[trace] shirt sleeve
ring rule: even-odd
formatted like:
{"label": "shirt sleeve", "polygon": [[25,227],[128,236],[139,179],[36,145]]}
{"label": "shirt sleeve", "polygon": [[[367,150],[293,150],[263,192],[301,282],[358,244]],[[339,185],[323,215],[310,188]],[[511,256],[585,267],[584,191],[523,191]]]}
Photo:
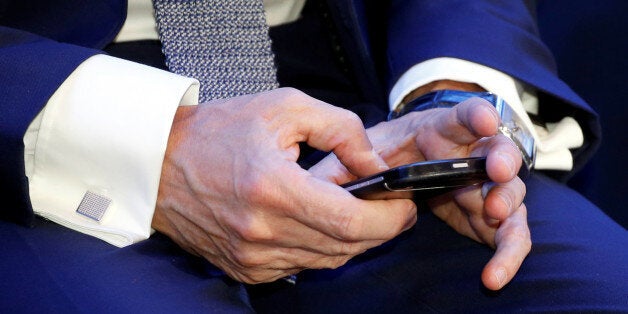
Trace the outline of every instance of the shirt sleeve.
{"label": "shirt sleeve", "polygon": [[[26,173],[29,179],[30,196],[34,213],[75,230],[98,238],[117,246],[124,246],[148,238],[151,233],[151,223],[156,202],[162,164],[173,118],[178,105],[197,105],[199,83],[195,80],[143,65],[104,55],[97,55],[88,59],[77,68],[51,97],[45,107],[30,125],[24,137]],[[104,210],[100,218],[82,214],[77,211],[82,202],[94,200],[94,196]]]}
{"label": "shirt sleeve", "polygon": [[404,97],[415,89],[436,80],[451,80],[478,84],[488,91],[501,96],[524,121],[524,122],[532,132],[537,144],[536,169],[571,170],[573,166],[573,159],[569,149],[576,148],[582,146],[584,141],[583,132],[577,121],[570,117],[566,117],[557,123],[543,127],[533,124],[527,113],[537,114],[538,110],[538,101],[535,90],[504,73],[486,66],[465,60],[447,57],[426,60],[417,64],[406,71],[394,85],[389,95],[389,104],[391,110],[395,109],[401,102]]}

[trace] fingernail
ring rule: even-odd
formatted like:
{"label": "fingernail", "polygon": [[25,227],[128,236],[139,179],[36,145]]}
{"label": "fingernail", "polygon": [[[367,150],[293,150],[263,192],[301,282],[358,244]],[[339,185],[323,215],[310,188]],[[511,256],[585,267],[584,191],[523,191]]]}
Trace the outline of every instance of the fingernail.
{"label": "fingernail", "polygon": [[485,199],[490,190],[496,185],[492,182],[485,182],[482,186],[481,190],[482,198]]}
{"label": "fingernail", "polygon": [[497,112],[492,107],[482,107],[483,109],[484,110],[490,113],[490,114],[493,118],[495,123],[498,124],[499,124],[500,118]]}
{"label": "fingernail", "polygon": [[405,231],[409,230],[410,229],[416,224],[417,220],[417,216],[415,215],[412,219],[408,220],[402,230]]}
{"label": "fingernail", "polygon": [[508,209],[512,209],[513,207],[510,198],[509,198],[505,196],[500,193],[501,194],[498,194],[500,198],[505,205]]}
{"label": "fingernail", "polygon": [[375,160],[377,161],[378,165],[377,165],[380,171],[384,171],[389,169],[389,167],[385,161],[383,159],[377,152],[374,148],[372,151],[372,155],[373,154]]}
{"label": "fingernail", "polygon": [[505,268],[501,267],[495,271],[495,277],[497,280],[500,288],[504,286],[507,278],[507,274]]}
{"label": "fingernail", "polygon": [[510,172],[510,175],[513,176],[515,172],[515,163],[513,159],[512,159],[510,155],[499,152],[498,155],[501,160],[506,164]]}

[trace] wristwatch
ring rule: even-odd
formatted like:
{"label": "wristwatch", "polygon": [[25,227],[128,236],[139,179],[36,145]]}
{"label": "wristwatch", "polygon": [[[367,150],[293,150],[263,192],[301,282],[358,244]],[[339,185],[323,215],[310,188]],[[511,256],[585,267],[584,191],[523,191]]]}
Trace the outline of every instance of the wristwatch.
{"label": "wristwatch", "polygon": [[534,166],[536,154],[536,150],[535,141],[530,130],[516,112],[499,96],[489,92],[472,92],[453,90],[439,90],[421,96],[407,103],[400,106],[389,114],[388,120],[394,119],[414,111],[422,111],[434,108],[450,108],[467,99],[474,97],[478,97],[487,100],[496,108],[501,120],[498,130],[513,141],[521,152],[524,164],[519,173],[520,177],[525,178]]}

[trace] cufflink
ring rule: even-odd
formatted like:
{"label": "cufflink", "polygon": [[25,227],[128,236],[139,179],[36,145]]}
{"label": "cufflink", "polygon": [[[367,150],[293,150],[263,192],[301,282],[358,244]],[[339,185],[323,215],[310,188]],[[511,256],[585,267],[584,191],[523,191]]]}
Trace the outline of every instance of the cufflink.
{"label": "cufflink", "polygon": [[525,178],[534,166],[536,154],[536,147],[534,138],[531,131],[526,125],[521,117],[500,97],[489,92],[472,92],[452,90],[441,90],[429,93],[415,99],[391,112],[388,117],[388,121],[394,119],[413,111],[422,111],[434,108],[450,108],[467,99],[473,97],[477,97],[482,98],[488,101],[496,108],[501,120],[498,130],[514,142],[521,153],[524,164],[521,168],[519,174],[520,178]]}
{"label": "cufflink", "polygon": [[84,195],[81,202],[76,210],[76,212],[80,214],[96,221],[100,221],[101,220],[112,201],[108,198],[104,196],[94,193],[88,190]]}

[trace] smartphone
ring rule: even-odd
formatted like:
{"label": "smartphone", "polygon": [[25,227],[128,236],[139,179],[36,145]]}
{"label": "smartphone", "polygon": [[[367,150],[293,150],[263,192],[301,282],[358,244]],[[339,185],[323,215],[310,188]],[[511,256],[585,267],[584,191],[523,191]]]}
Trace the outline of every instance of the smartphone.
{"label": "smartphone", "polygon": [[486,157],[481,157],[425,161],[404,165],[341,185],[348,191],[357,197],[364,199],[406,198],[410,196],[419,199],[427,199],[460,188],[485,182],[490,180],[486,171]]}

